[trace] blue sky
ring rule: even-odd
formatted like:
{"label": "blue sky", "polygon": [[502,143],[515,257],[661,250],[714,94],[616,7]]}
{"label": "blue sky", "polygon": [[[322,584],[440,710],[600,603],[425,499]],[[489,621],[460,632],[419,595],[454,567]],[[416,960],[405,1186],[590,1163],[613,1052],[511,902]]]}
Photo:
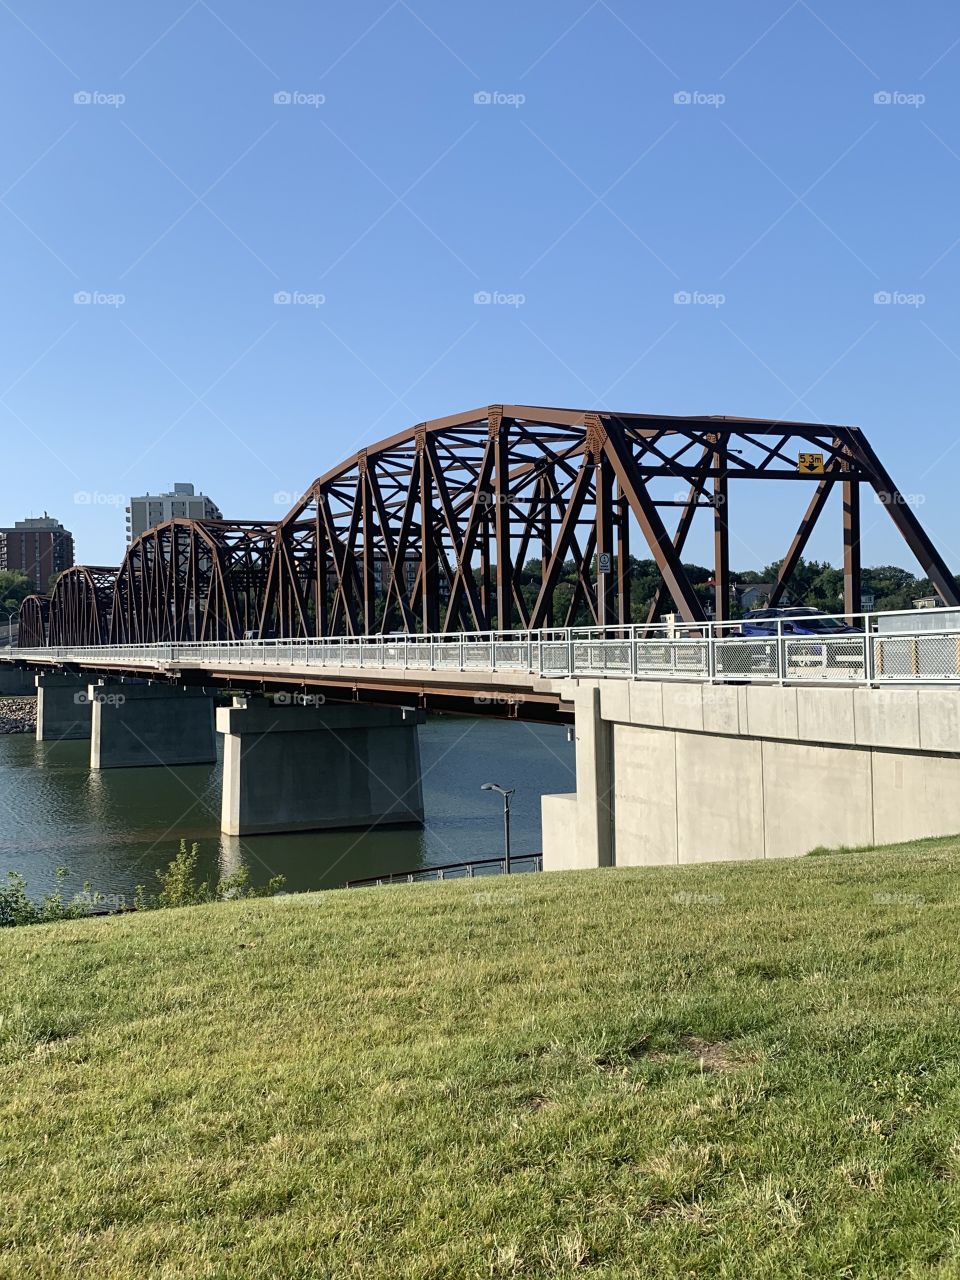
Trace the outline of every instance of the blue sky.
{"label": "blue sky", "polygon": [[[352,4],[187,0],[147,5],[4,2],[0,8],[0,92],[8,125],[0,145],[0,220],[5,304],[0,322],[1,524],[48,509],[76,532],[78,560],[119,563],[126,496],[191,479],[233,517],[277,518],[312,478],[361,446],[424,419],[495,401],[656,412],[783,416],[862,425],[953,567],[960,570],[957,510],[960,252],[958,237],[960,12],[954,4],[760,2],[640,5],[614,0],[459,5],[430,0],[353,0]],[[804,500],[796,486],[732,493],[733,564],[752,569],[783,553]],[[881,507],[866,507],[864,563],[911,562]],[[837,562],[840,515],[810,549]],[[707,525],[689,550],[707,556]],[[483,291],[511,299],[478,306]]]}

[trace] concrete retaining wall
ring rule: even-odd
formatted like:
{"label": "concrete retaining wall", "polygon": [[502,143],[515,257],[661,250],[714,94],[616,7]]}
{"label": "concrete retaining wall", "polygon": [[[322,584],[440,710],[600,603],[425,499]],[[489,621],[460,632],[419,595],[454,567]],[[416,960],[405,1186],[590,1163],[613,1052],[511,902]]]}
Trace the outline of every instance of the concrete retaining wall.
{"label": "concrete retaining wall", "polygon": [[678,863],[797,856],[821,845],[869,845],[960,832],[960,690],[935,689],[862,689],[707,685],[609,681],[568,682],[576,713],[578,790],[574,803],[569,796],[543,798],[544,868]]}

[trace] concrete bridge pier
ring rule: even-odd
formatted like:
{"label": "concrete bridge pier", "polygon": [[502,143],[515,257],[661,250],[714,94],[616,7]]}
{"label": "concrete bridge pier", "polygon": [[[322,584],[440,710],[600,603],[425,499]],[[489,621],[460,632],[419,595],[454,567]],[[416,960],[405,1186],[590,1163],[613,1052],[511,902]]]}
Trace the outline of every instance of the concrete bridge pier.
{"label": "concrete bridge pier", "polygon": [[90,705],[91,770],[126,767],[171,766],[216,762],[213,698],[202,690],[158,683],[104,681],[88,685],[87,693]]}
{"label": "concrete bridge pier", "polygon": [[87,688],[87,680],[81,676],[57,673],[47,673],[35,676],[37,702],[36,741],[87,740],[91,735],[91,719]]}
{"label": "concrete bridge pier", "polygon": [[34,697],[37,692],[34,675],[30,671],[4,663],[0,667],[0,697]]}
{"label": "concrete bridge pier", "polygon": [[424,817],[417,727],[423,717],[418,711],[350,705],[278,705],[267,700],[238,698],[233,706],[217,710],[217,728],[224,736],[222,812],[222,831],[231,835],[420,824]]}

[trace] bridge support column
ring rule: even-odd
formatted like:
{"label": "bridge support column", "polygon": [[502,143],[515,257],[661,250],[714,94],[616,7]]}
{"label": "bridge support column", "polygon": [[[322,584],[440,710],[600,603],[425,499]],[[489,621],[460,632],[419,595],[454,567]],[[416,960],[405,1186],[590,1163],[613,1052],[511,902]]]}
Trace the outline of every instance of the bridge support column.
{"label": "bridge support column", "polygon": [[166,766],[212,763],[216,760],[213,699],[203,691],[162,684],[106,681],[90,685],[88,691],[91,709],[91,744],[90,767],[96,770],[121,767]]}
{"label": "bridge support column", "polygon": [[5,662],[0,665],[0,697],[34,697],[37,692],[34,674],[28,671]]}
{"label": "bridge support column", "polygon": [[277,705],[265,700],[237,700],[234,705],[217,711],[217,730],[224,734],[222,831],[230,835],[418,824],[424,819],[417,725],[423,716],[403,709],[336,705]]}
{"label": "bridge support column", "polygon": [[37,708],[36,741],[85,740],[91,737],[91,719],[86,679],[79,676],[56,673],[36,675]]}

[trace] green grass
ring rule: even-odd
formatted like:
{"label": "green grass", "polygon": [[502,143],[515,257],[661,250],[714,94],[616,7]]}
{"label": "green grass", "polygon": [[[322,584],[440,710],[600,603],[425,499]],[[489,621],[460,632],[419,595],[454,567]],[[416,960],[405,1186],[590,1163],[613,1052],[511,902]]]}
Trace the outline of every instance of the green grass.
{"label": "green grass", "polygon": [[0,936],[0,1277],[292,1280],[589,1275],[620,1277],[960,1276],[960,839],[789,862],[577,873],[317,894],[4,930]]}

